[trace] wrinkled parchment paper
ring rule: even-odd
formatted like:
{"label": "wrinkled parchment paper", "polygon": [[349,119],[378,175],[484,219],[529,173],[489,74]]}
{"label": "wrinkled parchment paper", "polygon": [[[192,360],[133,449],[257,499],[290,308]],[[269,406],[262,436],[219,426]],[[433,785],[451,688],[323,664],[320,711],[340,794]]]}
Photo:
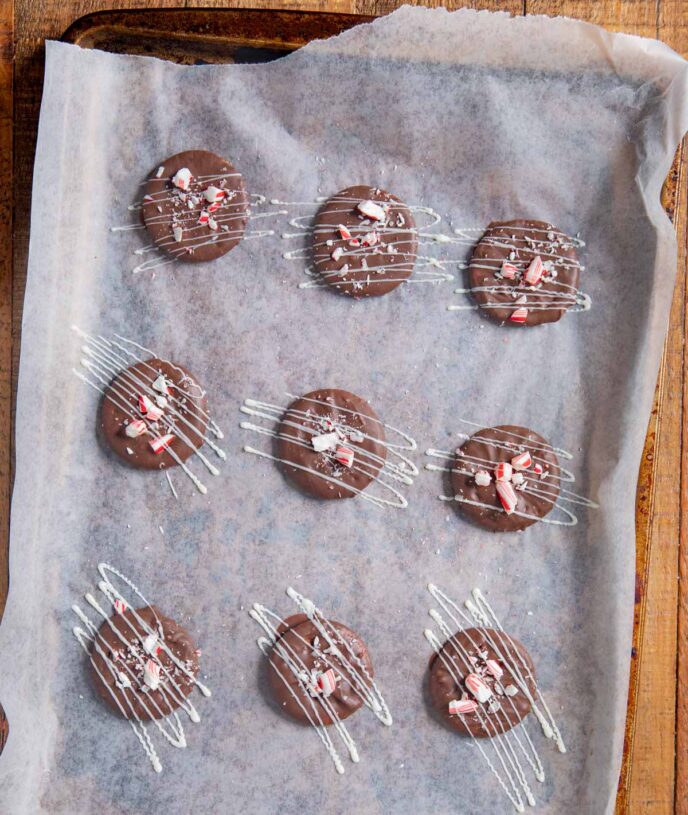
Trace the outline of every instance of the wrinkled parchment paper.
{"label": "wrinkled parchment paper", "polygon": [[[561,756],[530,725],[548,776],[534,791],[544,813],[603,813],[613,808],[623,735],[633,604],[635,482],[677,267],[674,237],[658,196],[686,122],[686,65],[667,46],[570,21],[405,8],[385,18],[266,65],[180,67],[152,59],[115,56],[50,42],[34,179],[31,242],[17,414],[17,467],[12,516],[10,599],[0,633],[0,695],[12,728],[1,762],[0,812],[83,815],[223,813],[505,813],[512,810],[472,745],[437,725],[423,705],[429,579],[461,601],[475,585],[482,587],[508,630],[528,646],[570,752]],[[447,312],[455,283],[409,285],[381,299],[354,303],[330,291],[302,289],[304,264],[283,259],[290,215],[275,218],[275,236],[248,241],[213,264],[177,266],[131,275],[144,234],[109,230],[129,221],[142,178],[168,154],[201,147],[229,157],[243,173],[249,191],[285,201],[309,202],[354,183],[378,183],[411,204],[431,206],[444,218],[440,229],[484,226],[489,220],[535,216],[583,238],[581,288],[592,296],[592,310],[536,330],[506,330],[469,311]],[[438,473],[422,472],[408,493],[409,509],[383,511],[361,500],[317,503],[294,491],[270,462],[242,453],[239,406],[246,397],[287,404],[285,395],[323,386],[344,387],[367,398],[384,420],[417,438],[419,467],[427,447],[454,449],[462,417],[481,424],[525,424],[574,454],[577,491],[600,502],[600,510],[581,510],[574,529],[538,524],[519,535],[494,535],[471,526],[436,497],[444,490]],[[155,602],[192,631],[203,651],[202,674],[214,697],[198,702],[201,724],[186,724],[188,750],[159,746],[165,772],[155,776],[129,727],[95,699],[73,632],[72,605],[95,587],[100,560],[119,567]],[[161,475],[130,471],[105,452],[94,437],[98,396],[73,375],[81,354],[72,323],[92,333],[128,336],[191,369],[208,390],[213,415],[225,431],[228,460],[204,497],[177,472],[178,502]],[[314,733],[279,717],[258,688],[261,659],[247,610],[254,600],[291,614],[284,590],[290,583],[365,637],[396,724],[386,730],[365,710],[349,721],[363,759],[338,777]]]}

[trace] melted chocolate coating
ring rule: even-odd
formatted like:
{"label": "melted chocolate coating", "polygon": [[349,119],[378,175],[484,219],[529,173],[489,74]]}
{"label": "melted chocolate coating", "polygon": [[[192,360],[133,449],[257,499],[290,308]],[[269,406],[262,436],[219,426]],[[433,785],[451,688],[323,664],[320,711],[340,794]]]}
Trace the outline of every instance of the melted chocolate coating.
{"label": "melted chocolate coating", "polygon": [[[313,263],[327,284],[344,294],[357,298],[381,296],[391,291],[411,276],[417,253],[417,237],[415,221],[408,207],[395,196],[381,189],[360,185],[343,189],[327,201],[316,216],[313,235]],[[357,205],[368,200],[380,204],[387,211],[384,221],[367,220],[357,209]],[[370,246],[364,245],[363,240],[367,235],[374,235],[376,242]],[[350,231],[351,238],[343,238],[339,228],[341,224]],[[331,255],[339,250],[343,253],[336,261]],[[352,245],[352,241],[358,241],[359,245]]]}
{"label": "melted chocolate coating", "polygon": [[[145,185],[142,209],[142,218],[155,245],[180,261],[193,262],[211,261],[227,253],[241,241],[249,215],[249,201],[241,175],[229,161],[207,151],[193,150],[183,152],[170,157],[152,171]],[[211,184],[226,193],[215,211],[209,212],[208,207],[212,205],[203,193]],[[188,168],[193,176],[188,190],[178,189],[171,181],[181,168]],[[208,214],[218,227],[214,230],[211,223],[198,223],[202,213]],[[175,227],[182,228],[182,238],[177,242],[174,232]]]}
{"label": "melted chocolate coating", "polygon": [[[429,693],[432,704],[446,724],[464,734],[480,738],[487,738],[506,732],[523,720],[532,708],[527,697],[520,688],[509,666],[513,666],[523,677],[532,696],[535,692],[535,670],[530,656],[522,644],[504,633],[492,629],[470,628],[457,633],[442,646],[441,653],[434,656],[429,668]],[[476,711],[459,715],[449,713],[449,701],[465,699],[477,701],[464,685],[467,674],[476,674],[482,677],[492,692],[492,696],[485,703],[479,703]],[[504,674],[497,681],[486,668],[486,660],[496,660]],[[462,680],[460,684],[456,683],[454,675]],[[499,652],[504,656],[505,660],[500,659]],[[451,664],[451,672],[445,663]]]}
{"label": "melted chocolate coating", "polygon": [[[188,371],[167,361],[154,358],[144,362],[138,363],[119,373],[106,389],[101,404],[99,426],[106,444],[126,463],[138,469],[162,469],[178,465],[168,450],[173,450],[182,462],[188,459],[194,451],[202,446],[208,422],[205,414],[199,411],[207,412],[207,400],[202,390]],[[126,426],[134,419],[146,419],[139,410],[138,395],[144,393],[153,403],[161,394],[152,389],[152,384],[161,373],[171,385],[172,396],[167,396],[168,404],[161,419],[155,423],[146,422],[153,434],[147,433],[131,438],[126,435]],[[170,433],[175,436],[169,448],[158,454],[153,451],[150,445],[152,438]],[[184,422],[172,412],[171,407],[189,423]]]}
{"label": "melted chocolate coating", "polygon": [[[363,700],[354,689],[356,685],[352,683],[350,673],[340,659],[331,654],[324,654],[322,650],[328,648],[328,644],[311,620],[302,614],[287,619],[281,629],[278,641],[286,648],[291,659],[310,675],[311,671],[322,673],[332,668],[337,676],[336,688],[328,698],[339,721],[344,720],[357,711],[363,704]],[[311,704],[314,700],[322,724],[329,725],[334,722],[327,709],[317,701],[319,694],[310,695],[302,687],[290,667],[274,649],[269,658],[272,666],[269,672],[270,684],[276,700],[284,712],[298,721],[308,725],[309,721],[301,705],[309,712],[317,724],[318,719]],[[349,645],[357,659],[361,661],[371,679],[374,675],[371,659],[367,647],[359,635],[339,622],[329,620],[326,629],[348,663],[354,665],[354,658],[340,639]],[[358,673],[366,676],[358,665]],[[338,636],[333,635],[332,627]]]}
{"label": "melted chocolate coating", "polygon": [[[508,425],[480,430],[472,436],[458,449],[451,476],[454,494],[468,500],[489,506],[479,506],[463,501],[456,502],[461,513],[480,526],[495,532],[522,531],[550,512],[559,493],[559,478],[561,473],[556,456],[552,448],[539,434],[522,427]],[[533,462],[539,463],[548,476],[544,478],[534,473],[532,468],[522,472],[526,482],[539,493],[534,494],[526,490],[515,489],[518,501],[515,513],[508,515],[504,511],[497,493],[494,469],[499,462],[510,462],[513,457],[523,451],[529,451]],[[474,474],[479,470],[487,470],[492,477],[487,487],[476,484]],[[519,513],[525,513],[534,517],[523,517]]]}
{"label": "melted chocolate coating", "polygon": [[[383,467],[386,455],[384,427],[369,404],[361,398],[346,391],[334,389],[323,389],[311,392],[296,400],[288,407],[278,428],[277,456],[298,466],[283,463],[281,467],[285,474],[306,493],[317,498],[330,499],[351,498],[357,494],[350,487],[360,490],[365,489]],[[339,437],[339,443],[353,450],[355,458],[351,469],[335,460],[335,448],[317,453],[312,444],[313,437],[336,431]]]}
{"label": "melted chocolate coating", "polygon": [[[123,614],[115,614],[101,625],[91,653],[91,674],[97,694],[114,712],[127,719],[161,719],[180,707],[181,703],[193,691],[194,683],[174,662],[164,648],[157,653],[156,660],[160,666],[160,685],[155,691],[144,685],[144,665],[150,657],[143,648],[143,641],[152,629],[194,678],[199,670],[199,653],[190,635],[172,619],[165,617],[156,606],[148,606],[133,612],[130,608]],[[125,688],[110,667],[108,659],[116,672],[124,673],[131,686]],[[145,627],[136,619],[136,615],[144,621]]]}
{"label": "melted chocolate coating", "polygon": [[[513,311],[522,305],[528,312],[524,325],[531,326],[558,321],[573,304],[578,287],[580,268],[576,251],[571,238],[549,223],[535,220],[516,220],[505,222],[492,222],[475,248],[468,271],[469,285],[482,314],[497,322],[517,327],[521,324],[510,321]],[[538,255],[551,267],[535,288],[520,280],[530,263]],[[501,277],[502,264],[506,259],[521,272],[515,280]],[[524,303],[515,303],[520,296],[526,298]],[[489,287],[487,291],[481,291],[481,287]]]}

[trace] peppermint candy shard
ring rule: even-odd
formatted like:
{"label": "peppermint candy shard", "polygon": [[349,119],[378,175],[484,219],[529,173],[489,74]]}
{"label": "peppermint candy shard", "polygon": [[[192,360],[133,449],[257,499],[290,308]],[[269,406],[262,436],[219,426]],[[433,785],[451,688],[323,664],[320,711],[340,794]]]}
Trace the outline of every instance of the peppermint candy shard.
{"label": "peppermint candy shard", "polygon": [[139,409],[142,414],[147,417],[150,421],[155,422],[159,420],[163,415],[163,411],[159,408],[145,395],[138,395],[138,401]]}
{"label": "peppermint candy shard", "polygon": [[162,394],[166,395],[170,395],[171,391],[168,382],[164,376],[165,375],[160,374],[155,380],[152,385],[152,388]]}
{"label": "peppermint candy shard", "polygon": [[344,446],[340,446],[336,448],[335,459],[341,464],[348,468],[352,467],[354,460],[354,451],[350,448]]}
{"label": "peppermint candy shard", "polygon": [[518,694],[518,688],[511,684],[505,687],[504,691],[506,696],[511,697],[512,697]]}
{"label": "peppermint candy shard", "polygon": [[525,478],[521,472],[517,472],[512,475],[511,483],[515,485],[521,485],[525,482]]}
{"label": "peppermint candy shard", "polygon": [[495,468],[495,477],[498,482],[506,482],[510,481],[513,473],[513,468],[511,463],[507,462],[499,462]]}
{"label": "peppermint candy shard", "polygon": [[198,221],[199,224],[208,224],[208,223],[210,219],[210,214],[205,210],[204,210],[200,213]]}
{"label": "peppermint candy shard", "polygon": [[517,497],[513,486],[508,482],[497,481],[496,490],[503,508],[507,515],[513,514],[517,505]]}
{"label": "peppermint candy shard", "polygon": [[528,315],[528,309],[523,307],[519,307],[513,311],[509,318],[511,322],[518,324],[523,324],[526,322]]}
{"label": "peppermint candy shard", "polygon": [[339,438],[336,432],[323,434],[312,437],[311,442],[313,447],[316,452],[323,452],[336,447]]}
{"label": "peppermint candy shard", "polygon": [[146,431],[147,427],[146,423],[141,419],[137,419],[130,422],[125,428],[125,435],[130,438],[135,438],[141,435]]}
{"label": "peppermint candy shard", "polygon": [[529,451],[525,451],[515,456],[511,459],[511,463],[512,467],[516,470],[525,470],[531,467],[532,463],[532,459]]}
{"label": "peppermint candy shard", "polygon": [[479,703],[484,703],[492,697],[492,691],[482,678],[478,674],[472,673],[467,675],[464,682],[467,689]]}
{"label": "peppermint candy shard", "polygon": [[117,684],[120,689],[126,689],[131,687],[131,683],[129,678],[125,672],[119,671],[117,674]]}
{"label": "peppermint candy shard", "polygon": [[486,662],[486,666],[487,670],[495,679],[499,680],[503,675],[503,671],[501,667],[497,661],[489,658]]}
{"label": "peppermint candy shard", "polygon": [[386,216],[385,211],[381,206],[374,202],[369,200],[365,200],[358,203],[356,207],[359,213],[365,217],[375,221],[384,220]]}
{"label": "peppermint candy shard", "polygon": [[334,670],[330,668],[326,671],[318,675],[316,682],[317,688],[325,697],[329,697],[333,693],[336,688],[337,679]]}
{"label": "peppermint candy shard", "polygon": [[173,234],[175,242],[181,242],[183,238],[183,231],[181,227],[176,225],[173,229]]}
{"label": "peppermint candy shard", "polygon": [[362,244],[369,247],[374,245],[379,242],[379,238],[378,233],[373,231],[366,234],[361,240]]}
{"label": "peppermint candy shard", "polygon": [[543,469],[542,465],[536,462],[533,466],[533,472],[536,474],[540,475],[543,473]]}
{"label": "peppermint candy shard", "polygon": [[151,633],[145,637],[142,643],[143,648],[146,653],[150,655],[157,652],[158,641],[158,637],[155,633]]}
{"label": "peppermint candy shard", "polygon": [[343,256],[344,252],[344,250],[340,247],[336,247],[331,254],[331,258],[336,262]]}
{"label": "peppermint candy shard", "polygon": [[515,279],[518,273],[518,269],[514,265],[510,263],[506,260],[504,260],[501,269],[501,276],[506,279]]}
{"label": "peppermint candy shard", "polygon": [[156,690],[159,686],[160,682],[160,667],[156,662],[151,659],[146,661],[144,669],[144,684],[152,690]]}
{"label": "peppermint candy shard", "polygon": [[203,194],[207,202],[211,204],[217,203],[226,197],[226,191],[223,190],[213,185],[210,185],[204,190]]}
{"label": "peppermint candy shard", "polygon": [[536,286],[540,281],[544,273],[544,266],[541,258],[538,254],[531,262],[524,276],[524,279],[527,284],[531,286]]}
{"label": "peppermint candy shard", "polygon": [[352,239],[352,234],[348,228],[342,224],[338,224],[338,230],[340,235],[342,239],[347,240]]}
{"label": "peppermint candy shard", "polygon": [[474,478],[475,482],[478,486],[488,486],[492,480],[491,476],[488,471],[484,470],[478,470],[476,473]]}
{"label": "peppermint candy shard", "polygon": [[118,598],[113,601],[113,606],[116,613],[120,614],[124,614],[127,609],[127,605],[125,601]]}
{"label": "peppermint candy shard", "polygon": [[180,168],[174,176],[172,180],[173,185],[178,188],[185,191],[188,190],[191,183],[192,177],[191,171],[187,168]]}
{"label": "peppermint candy shard", "polygon": [[472,713],[478,709],[478,703],[471,699],[465,699],[461,700],[452,700],[448,703],[449,715],[456,715]]}
{"label": "peppermint candy shard", "polygon": [[165,434],[165,435],[157,437],[150,441],[150,446],[155,454],[159,454],[168,448],[169,448],[174,438],[175,438],[173,434]]}

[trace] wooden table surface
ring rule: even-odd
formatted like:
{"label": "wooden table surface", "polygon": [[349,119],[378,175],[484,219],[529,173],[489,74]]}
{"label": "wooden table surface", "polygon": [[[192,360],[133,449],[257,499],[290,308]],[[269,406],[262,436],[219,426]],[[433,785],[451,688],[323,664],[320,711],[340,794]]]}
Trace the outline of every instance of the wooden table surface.
{"label": "wooden table surface", "polygon": [[[665,204],[676,225],[679,242],[678,275],[665,351],[638,484],[636,624],[629,707],[636,714],[629,722],[616,812],[634,815],[688,815],[688,589],[688,513],[688,398],[685,343],[688,333],[686,302],[687,238],[686,176],[683,163],[677,159],[665,193]],[[13,458],[12,421],[17,375],[28,245],[32,168],[42,81],[44,39],[58,38],[75,19],[90,12],[107,8],[220,7],[228,3],[198,0],[148,0],[110,3],[93,0],[0,0],[0,176],[7,192],[0,199],[0,377],[0,616],[4,607],[8,583],[8,537]],[[688,0],[478,0],[464,3],[448,1],[445,5],[535,14],[564,15],[590,21],[612,30],[659,38],[688,58]],[[240,0],[231,6],[325,11],[383,15],[401,4],[394,0],[304,0],[282,3],[277,0]],[[0,751],[9,730],[0,709]]]}

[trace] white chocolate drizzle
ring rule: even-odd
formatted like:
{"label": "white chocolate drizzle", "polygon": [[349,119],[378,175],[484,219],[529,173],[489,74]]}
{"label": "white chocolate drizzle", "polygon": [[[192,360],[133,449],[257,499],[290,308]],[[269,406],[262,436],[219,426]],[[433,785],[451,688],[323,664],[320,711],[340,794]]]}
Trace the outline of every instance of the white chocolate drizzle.
{"label": "white chocolate drizzle", "polygon": [[[466,678],[458,674],[456,666],[441,650],[449,641],[465,663],[470,664],[470,655],[456,635],[474,627],[496,630],[503,636],[498,640],[485,630],[481,633],[512,676],[517,686],[502,687],[499,677],[495,679],[495,685],[501,692],[499,697],[501,705],[510,705],[516,711],[513,699],[517,692],[525,695],[546,739],[552,740],[561,754],[567,752],[561,733],[529,667],[512,638],[505,631],[482,592],[476,587],[464,604],[466,611],[461,608],[432,582],[427,589],[450,621],[450,626],[439,611],[430,608],[429,615],[440,630],[441,638],[428,628],[423,634],[458,687],[462,686]],[[528,766],[539,783],[545,782],[545,774],[542,762],[523,720],[512,729],[503,707],[496,708],[487,716],[479,706],[475,713],[484,732],[489,733],[489,739],[470,737],[502,789],[518,812],[525,812],[525,802],[532,807],[537,803],[528,781]],[[463,714],[457,713],[460,719],[469,729]],[[469,634],[468,639],[472,646],[478,647]]]}
{"label": "white chocolate drizzle", "polygon": [[[206,245],[223,243],[228,241],[258,239],[274,235],[274,230],[257,228],[252,231],[245,230],[242,222],[238,228],[233,227],[233,221],[246,219],[248,224],[288,213],[284,211],[274,211],[254,212],[253,209],[262,207],[266,201],[265,196],[258,194],[248,194],[250,204],[232,203],[230,196],[224,201],[222,206],[211,215],[217,226],[216,230],[210,230],[206,223],[185,224],[183,228],[184,241],[191,236],[194,240],[194,250]],[[153,257],[140,263],[132,271],[136,274],[157,269],[173,263],[187,252],[188,248],[183,241],[178,243],[173,233],[165,240],[148,244],[135,250],[134,255],[142,256],[153,253]],[[135,220],[129,224],[111,227],[111,232],[119,232],[145,230],[147,226],[141,221],[142,199],[127,208],[134,214]],[[228,173],[195,177],[195,181],[210,185],[221,184],[225,179],[242,175],[239,173]],[[150,197],[161,207],[175,195],[179,195],[181,191],[170,188]],[[164,222],[172,219],[170,213],[161,213],[159,217],[148,218],[148,223]],[[208,239],[200,243],[195,239],[207,233]]]}
{"label": "white chocolate drizzle", "polygon": [[[549,291],[541,288],[541,283],[532,288],[521,279],[514,285],[508,282],[500,282],[503,258],[497,255],[480,259],[471,264],[470,258],[459,265],[461,269],[467,269],[472,265],[495,274],[496,283],[490,285],[468,288],[461,287],[454,290],[455,294],[470,295],[480,291],[496,295],[508,294],[513,302],[489,301],[485,303],[473,303],[451,304],[446,308],[451,311],[503,309],[514,311],[524,305],[518,301],[524,294],[527,298],[526,308],[530,311],[564,309],[571,313],[588,311],[591,307],[591,299],[589,295],[570,285],[558,281],[556,277],[559,270],[574,267],[582,271],[586,268],[577,261],[561,253],[562,248],[580,248],[586,244],[578,237],[571,237],[556,229],[538,229],[534,227],[511,226],[505,227],[514,232],[541,233],[543,237],[537,240],[526,239],[532,252],[540,255],[543,261],[547,283],[555,287],[557,291]],[[489,241],[481,237],[486,230],[482,228],[457,228],[446,242],[474,247],[480,240],[484,245],[488,243],[515,254],[518,250],[516,245],[504,240],[503,236],[496,237]],[[521,261],[512,258],[509,262],[516,266],[521,274],[526,270]]]}
{"label": "white chocolate drizzle", "polygon": [[[368,475],[374,472],[373,483],[379,487],[378,492],[373,491],[372,485],[365,489],[359,489],[341,480],[336,474],[330,475],[277,456],[249,445],[242,447],[245,452],[301,470],[336,485],[342,485],[347,490],[380,507],[407,508],[408,501],[401,491],[401,487],[410,486],[419,472],[417,467],[406,454],[417,449],[417,444],[411,436],[366,414],[360,414],[337,405],[336,411],[362,417],[368,422],[376,422],[385,432],[385,441],[369,436],[341,421],[334,424],[334,429],[348,439],[346,444],[354,450],[355,462],[352,468]],[[281,423],[314,434],[318,433],[301,423],[283,419],[288,409],[291,417],[297,416],[305,422],[315,418],[304,411],[252,399],[246,399],[240,409],[242,413],[272,423]],[[310,448],[309,444],[296,437],[250,421],[241,421],[240,428],[273,439],[287,439],[291,444]],[[361,446],[366,437],[385,447],[388,457],[383,458]],[[328,402],[312,399],[307,399],[315,404],[330,406]],[[332,459],[333,451],[324,451],[321,455]],[[291,399],[304,398],[286,394]],[[387,434],[391,435],[394,441],[387,441]]]}
{"label": "white chocolate drizzle", "polygon": [[[559,526],[575,526],[579,520],[571,507],[580,506],[589,509],[599,509],[599,504],[566,488],[561,484],[575,482],[575,474],[559,465],[559,474],[547,472],[548,462],[541,454],[554,453],[559,459],[572,460],[574,456],[567,451],[544,444],[538,444],[529,438],[510,431],[500,431],[503,436],[512,438],[502,441],[475,434],[457,432],[462,442],[471,439],[498,449],[516,453],[526,449],[530,451],[533,463],[540,463],[545,471],[541,474],[535,474],[524,470],[525,481],[517,489],[517,494],[523,492],[552,504],[553,516],[541,517],[516,509],[513,514],[517,516]],[[430,448],[425,451],[427,456],[444,461],[442,465],[426,463],[425,470],[448,473],[457,473],[469,477],[474,476],[476,469],[493,467],[489,461],[474,456],[463,454],[459,456],[452,452]],[[489,504],[467,498],[461,495],[438,495],[441,501],[453,501],[500,512],[506,512],[500,503]],[[480,428],[485,426],[460,418],[461,423]]]}
{"label": "white chocolate drizzle", "polygon": [[[162,772],[162,765],[149,730],[153,726],[169,744],[180,749],[187,748],[186,738],[178,710],[183,711],[194,724],[200,722],[200,717],[189,696],[185,697],[170,668],[162,663],[155,649],[148,653],[144,650],[145,639],[155,636],[157,646],[165,653],[178,671],[194,684],[203,696],[210,697],[211,692],[166,645],[161,624],[155,631],[136,613],[136,609],[151,606],[132,581],[107,563],[100,563],[97,568],[101,578],[97,587],[105,599],[101,602],[91,593],[86,593],[85,601],[102,620],[94,623],[77,603],[71,607],[82,624],[73,627],[72,631],[82,648],[89,656],[90,662],[121,712],[127,719],[156,773]],[[150,708],[145,696],[139,693],[136,700],[151,716],[150,721],[144,721],[138,715],[126,689],[139,679],[124,660],[119,671],[110,655],[110,648],[98,631],[103,620],[126,648],[131,642],[111,623],[116,601],[125,603],[128,611],[132,613],[139,628],[145,635],[135,659],[143,672],[146,660],[151,660],[159,667],[161,680],[157,690],[167,697],[167,704],[177,710],[163,718],[152,718],[162,712],[152,696]],[[117,679],[118,687],[126,702],[126,710],[96,665],[93,656],[96,652],[104,661],[110,676]],[[139,637],[139,631],[124,617],[130,629]]]}
{"label": "white chocolate drizzle", "polygon": [[[270,666],[277,674],[318,735],[339,774],[344,774],[345,769],[339,753],[323,720],[322,711],[332,720],[332,727],[341,740],[352,762],[358,763],[360,759],[357,746],[326,694],[311,694],[307,680],[308,668],[294,648],[280,636],[280,627],[285,625],[285,621],[277,614],[261,604],[255,603],[249,613],[266,634],[257,639],[257,646],[266,657],[273,653],[280,657],[282,663],[297,680],[301,695],[296,692],[275,662],[270,661]],[[318,654],[318,658],[332,670],[338,678],[348,682],[352,690],[381,723],[387,726],[392,726],[392,716],[379,688],[361,658],[355,654],[350,644],[323,615],[313,602],[290,587],[285,591],[299,609],[312,623],[322,641],[314,645],[299,635],[293,628],[290,633]]]}
{"label": "white chocolate drizzle", "polygon": [[[85,383],[102,394],[133,421],[141,417],[129,401],[142,394],[153,400],[161,395],[152,387],[159,374],[155,368],[146,365],[147,360],[159,357],[152,351],[131,340],[116,334],[110,339],[100,335],[92,336],[75,326],[71,328],[83,340],[81,364],[86,373],[74,368],[73,373]],[[164,415],[153,430],[149,425],[145,431],[152,439],[159,435],[161,427],[165,433],[171,432],[193,451],[194,455],[213,476],[219,475],[219,470],[195,443],[189,434],[198,438],[200,432],[186,416],[191,416],[208,425],[203,441],[221,461],[226,460],[226,454],[216,441],[224,438],[223,433],[200,404],[206,392],[182,370],[167,360],[162,360],[179,373],[181,383],[188,385],[189,391],[180,390],[174,383],[169,383],[172,391],[168,396]],[[169,447],[167,452],[190,479],[201,494],[207,493],[207,488],[184,461]],[[142,364],[143,370],[132,372],[128,370],[133,364]],[[115,387],[112,380],[121,375],[120,380]]]}
{"label": "white chocolate drizzle", "polygon": [[[395,282],[408,283],[439,283],[454,280],[454,275],[449,269],[453,266],[460,265],[460,261],[440,259],[421,253],[421,247],[452,240],[451,238],[427,231],[435,227],[442,219],[432,208],[411,204],[408,209],[420,225],[410,228],[394,223],[375,225],[365,218],[360,225],[352,225],[348,227],[354,238],[360,238],[373,229],[379,233],[399,235],[398,240],[387,241],[384,245],[384,251],[390,254],[384,268],[378,267],[377,271],[385,271],[377,280],[374,269],[365,281],[359,280],[352,283],[353,289]],[[299,284],[302,289],[326,288],[330,279],[335,280],[341,275],[348,258],[361,259],[371,251],[365,246],[352,246],[344,250],[341,256],[342,269],[326,273],[317,271],[312,262],[314,254],[323,259],[331,255],[326,241],[317,239],[318,232],[329,233],[335,228],[327,225],[317,229],[313,222],[317,210],[324,202],[333,200],[320,196],[313,202],[284,202],[273,198],[270,204],[292,208],[304,208],[311,211],[307,214],[294,216],[288,223],[296,232],[284,232],[281,237],[285,240],[301,240],[302,245],[283,254],[284,259],[310,263],[304,272],[309,279]],[[399,260],[395,261],[394,249],[413,237],[417,239],[419,252],[415,259],[405,260],[399,251]],[[343,204],[342,213],[348,213],[361,199],[340,197],[336,199]],[[390,269],[396,269],[401,276],[397,279],[389,276]]]}

